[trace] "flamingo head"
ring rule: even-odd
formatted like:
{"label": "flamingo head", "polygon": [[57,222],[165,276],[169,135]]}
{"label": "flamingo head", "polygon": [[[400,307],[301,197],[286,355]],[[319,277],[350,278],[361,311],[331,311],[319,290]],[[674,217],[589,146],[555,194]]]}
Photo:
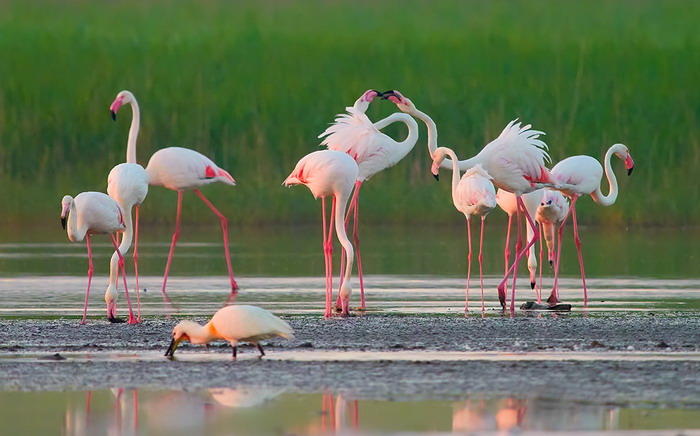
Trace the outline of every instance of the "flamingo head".
{"label": "flamingo head", "polygon": [[343,284],[339,292],[339,295],[341,299],[341,310],[344,315],[347,315],[349,311],[349,300],[352,293],[352,286],[349,279],[343,282]]}
{"label": "flamingo head", "polygon": [[134,99],[133,94],[129,91],[125,90],[118,93],[114,101],[110,106],[110,112],[113,120],[116,120],[116,114],[119,109],[122,105],[131,103]]}
{"label": "flamingo head", "polygon": [[111,283],[110,283],[105,294],[105,301],[107,305],[107,317],[110,322],[118,322],[116,315],[116,302],[118,297],[118,293],[116,287]]}
{"label": "flamingo head", "polygon": [[176,349],[183,340],[186,341],[192,342],[191,337],[196,332],[201,329],[200,325],[194,322],[190,321],[182,321],[175,326],[173,330],[171,343],[166,351],[165,356],[172,358]]}
{"label": "flamingo head", "polygon": [[632,158],[628,148],[623,144],[615,144],[613,147],[615,151],[614,152],[616,156],[623,160],[624,160],[628,175],[628,176],[632,174],[634,167],[634,162]]}
{"label": "flamingo head", "polygon": [[360,98],[361,101],[366,102],[370,102],[375,98],[382,95],[383,94],[378,91],[373,89],[370,89],[365,92]]}
{"label": "flamingo head", "polygon": [[71,206],[73,205],[74,200],[71,196],[67,195],[62,198],[61,226],[65,231],[66,225],[70,211]]}
{"label": "flamingo head", "polygon": [[414,104],[407,98],[402,95],[399,91],[395,90],[390,90],[382,93],[381,98],[389,100],[396,104],[399,109],[403,112],[410,113],[416,109]]}
{"label": "flamingo head", "polygon": [[445,147],[438,147],[433,154],[433,159],[431,167],[431,172],[437,181],[439,181],[439,171],[440,165],[445,159],[447,155]]}

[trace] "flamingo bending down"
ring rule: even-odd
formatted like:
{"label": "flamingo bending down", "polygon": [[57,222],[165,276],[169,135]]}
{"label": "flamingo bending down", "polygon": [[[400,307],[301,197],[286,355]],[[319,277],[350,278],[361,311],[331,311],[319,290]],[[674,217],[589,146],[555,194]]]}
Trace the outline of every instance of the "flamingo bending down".
{"label": "flamingo bending down", "polygon": [[[535,217],[536,222],[539,223],[548,251],[548,258],[550,266],[554,264],[554,243],[555,229],[563,222],[569,211],[569,204],[565,197],[558,191],[546,189],[543,192],[540,206],[538,206]],[[540,285],[537,291],[537,302],[541,304],[543,244],[540,239],[539,263],[540,261],[539,278]]]}
{"label": "flamingo bending down", "polygon": [[[118,245],[114,233],[126,230],[124,218],[124,213],[120,205],[106,194],[97,192],[84,192],[79,194],[74,198],[68,195],[63,197],[62,202],[61,222],[63,227],[67,232],[69,239],[73,242],[79,242],[85,239],[87,245],[89,265],[88,274],[88,282],[86,290],[83,316],[81,324],[85,324],[87,307],[91,281],[94,269],[93,265],[90,238],[91,234],[101,234],[108,233],[118,254],[129,311],[128,323],[133,324],[137,322],[133,314],[128,291],[123,257],[119,251]],[[108,302],[107,315],[113,323],[116,313],[116,295],[113,300]]]}
{"label": "flamingo bending down", "polygon": [[[576,202],[580,196],[589,194],[597,204],[604,206],[610,206],[615,203],[618,195],[618,186],[616,177],[612,169],[611,160],[613,154],[624,161],[629,176],[634,168],[634,162],[626,145],[617,143],[610,147],[607,151],[604,158],[605,170],[595,158],[586,155],[572,156],[561,161],[554,166],[551,171],[551,176],[558,184],[557,189],[571,199],[570,210],[559,227],[558,234],[558,246],[555,264],[555,272],[554,285],[550,296],[547,301],[552,304],[559,302],[558,293],[558,275],[560,263],[563,229],[569,214],[573,214],[574,240],[577,250],[583,284],[584,298],[584,306],[587,306],[587,291],[584,267],[581,249],[581,243],[578,232],[576,212]],[[603,195],[601,191],[601,183],[604,170],[610,187],[608,195]]]}
{"label": "flamingo bending down", "polygon": [[[138,267],[138,240],[139,206],[146,198],[148,191],[148,176],[144,168],[136,162],[136,144],[140,122],[140,113],[138,104],[132,92],[125,90],[118,93],[109,109],[115,122],[117,112],[122,105],[130,104],[132,111],[132,120],[127,143],[126,162],[117,165],[109,173],[108,180],[107,193],[120,204],[125,213],[126,230],[119,246],[119,251],[123,256],[128,252],[133,237],[134,245],[133,259],[135,272],[137,304],[137,320],[141,322]],[[110,261],[110,281],[104,297],[109,307],[111,301],[116,301],[117,291],[118,267],[119,256],[116,250]],[[135,211],[135,218],[132,222],[131,211],[133,207]]]}
{"label": "flamingo bending down", "polygon": [[[352,289],[350,278],[353,262],[353,247],[347,236],[343,220],[348,200],[359,173],[358,165],[348,154],[333,150],[320,150],[304,156],[297,164],[292,172],[282,184],[288,187],[303,183],[308,187],[315,198],[322,197],[323,227],[323,246],[326,269],[326,297],[325,318],[328,319],[331,315],[332,289],[332,239],[334,218],[337,236],[346,254],[346,262],[343,280],[340,287],[339,296],[341,300],[342,313],[347,315],[349,299]],[[329,225],[326,229],[326,210],[325,201],[327,196],[333,197]]]}
{"label": "flamingo bending down", "polygon": [[[360,286],[361,308],[365,309],[364,285],[362,265],[360,252],[359,225],[359,195],[362,184],[379,172],[396,164],[412,150],[418,139],[418,125],[411,116],[401,113],[396,113],[375,123],[371,122],[365,113],[371,101],[382,94],[375,90],[368,90],[358,99],[352,107],[346,107],[347,114],[338,114],[335,122],[319,135],[319,138],[325,137],[321,144],[327,146],[331,150],[341,151],[351,156],[358,164],[359,172],[355,185],[355,189],[349,205],[345,222],[346,228],[350,214],[354,216],[353,236],[357,262],[358,276]],[[404,140],[399,142],[380,132],[383,128],[395,122],[404,122],[408,129],[408,135]],[[341,255],[341,266],[343,261]]]}
{"label": "flamingo bending down", "polygon": [[[513,215],[517,215],[517,208],[518,210],[517,200],[514,194],[499,188],[496,194],[496,200],[499,207],[508,214],[508,221],[504,254],[505,262],[505,271],[507,271],[510,263],[510,234]],[[522,196],[526,209],[531,216],[535,216],[540,201],[543,194],[543,190],[536,190]],[[530,285],[533,290],[536,283],[536,276],[537,260],[534,251],[534,246],[533,244],[527,252],[528,268],[530,276]],[[526,236],[528,241],[532,240],[533,234],[532,227],[526,225]],[[516,225],[520,226],[522,221],[518,221]],[[514,270],[515,275],[518,270]]]}
{"label": "flamingo bending down", "polygon": [[466,171],[460,179],[460,172],[457,164],[458,160],[453,150],[445,147],[440,147],[434,152],[431,170],[434,176],[438,179],[438,173],[441,163],[448,154],[451,158],[453,166],[452,187],[452,193],[453,203],[457,209],[465,215],[468,235],[468,266],[465,305],[465,312],[468,311],[468,302],[472,255],[471,242],[470,217],[475,215],[481,217],[480,245],[478,258],[482,303],[482,313],[485,309],[483,286],[483,257],[482,253],[485,216],[496,206],[496,193],[489,174],[478,164]]}
{"label": "flamingo bending down", "polygon": [[288,323],[266,310],[255,306],[243,305],[232,305],[224,307],[216,312],[209,322],[203,326],[191,321],[183,321],[174,326],[171,342],[164,356],[172,358],[180,342],[184,340],[196,344],[205,344],[217,339],[223,339],[229,341],[233,350],[233,360],[237,358],[237,342],[249,342],[257,346],[261,357],[265,355],[259,341],[276,337],[283,337],[287,339],[294,339],[293,330]]}
{"label": "flamingo bending down", "polygon": [[[509,122],[500,135],[484,147],[476,156],[458,162],[460,171],[465,171],[479,163],[492,176],[494,185],[516,195],[518,206],[518,214],[523,211],[533,232],[533,237],[522,250],[522,235],[519,230],[516,246],[516,256],[514,262],[508,270],[498,287],[499,299],[503,308],[505,308],[505,284],[511,271],[516,268],[520,260],[539,237],[539,232],[525,206],[521,197],[524,194],[545,187],[553,187],[554,183],[544,163],[550,161],[546,145],[539,137],[543,132],[531,129],[531,125],[521,126],[517,119]],[[384,92],[381,98],[387,98],[394,102],[400,110],[415,116],[425,122],[428,129],[428,146],[431,157],[437,147],[437,129],[432,119],[417,109],[413,103],[396,90]],[[515,279],[514,275],[510,313],[514,314]],[[448,158],[441,163],[442,168],[450,169],[451,163]]]}
{"label": "flamingo bending down", "polygon": [[231,289],[227,304],[236,296],[238,286],[235,280],[231,264],[228,240],[227,218],[201,193],[198,188],[215,182],[220,182],[234,186],[236,182],[229,173],[217,166],[209,158],[191,149],[176,147],[170,147],[159,150],[153,154],[146,168],[150,185],[159,185],[178,192],[176,219],[176,227],[173,235],[164,275],[162,292],[167,302],[166,285],[172,259],[180,231],[180,217],[184,190],[192,189],[213,212],[219,217],[223,233],[223,242]]}

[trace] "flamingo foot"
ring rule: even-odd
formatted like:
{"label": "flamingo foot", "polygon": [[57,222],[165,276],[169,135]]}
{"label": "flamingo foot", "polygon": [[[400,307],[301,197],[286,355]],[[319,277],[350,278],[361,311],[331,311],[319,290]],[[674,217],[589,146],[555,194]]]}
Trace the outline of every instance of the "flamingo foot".
{"label": "flamingo foot", "polygon": [[127,323],[131,325],[138,324],[138,322],[137,318],[133,316],[133,314],[129,316]]}

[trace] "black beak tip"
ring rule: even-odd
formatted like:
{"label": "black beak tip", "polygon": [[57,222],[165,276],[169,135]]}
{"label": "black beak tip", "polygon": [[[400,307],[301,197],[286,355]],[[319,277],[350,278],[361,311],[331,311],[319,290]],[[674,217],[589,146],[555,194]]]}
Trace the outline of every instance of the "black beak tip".
{"label": "black beak tip", "polygon": [[111,110],[110,109],[110,113],[113,120],[116,121],[116,112],[115,112]]}
{"label": "black beak tip", "polygon": [[66,230],[66,225],[67,219],[65,217],[61,217],[61,223],[63,230]]}
{"label": "black beak tip", "polygon": [[531,282],[530,285],[531,285],[531,289],[534,289],[536,284],[535,282]]}
{"label": "black beak tip", "polygon": [[435,180],[439,182],[439,174],[433,174],[433,175],[435,179]]}
{"label": "black beak tip", "polygon": [[389,90],[382,93],[379,93],[382,99],[386,100],[390,96],[395,96],[394,90]]}
{"label": "black beak tip", "polygon": [[632,173],[634,169],[634,167],[630,168],[629,168],[627,172],[627,173],[629,177]]}
{"label": "black beak tip", "polygon": [[549,260],[550,267],[551,266],[553,266],[553,260]]}

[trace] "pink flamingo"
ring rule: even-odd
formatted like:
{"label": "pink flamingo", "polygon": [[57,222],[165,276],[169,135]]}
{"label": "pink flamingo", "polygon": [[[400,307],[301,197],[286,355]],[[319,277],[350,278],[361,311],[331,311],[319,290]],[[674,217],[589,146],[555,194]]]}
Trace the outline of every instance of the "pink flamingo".
{"label": "pink flamingo", "polygon": [[[85,238],[87,246],[89,264],[88,275],[88,282],[85,296],[84,311],[81,324],[85,324],[90,286],[94,269],[93,265],[90,235],[108,233],[118,254],[129,311],[128,324],[135,324],[138,320],[134,317],[129,297],[124,268],[124,260],[119,250],[114,232],[123,232],[126,228],[123,211],[120,205],[106,194],[97,192],[82,192],[74,198],[68,195],[63,197],[62,202],[61,222],[62,226],[67,232],[69,239],[73,242],[80,242]],[[108,318],[116,318],[116,298],[109,303],[107,308]]]}
{"label": "pink flamingo", "polygon": [[[138,104],[132,92],[125,90],[118,93],[110,108],[113,119],[116,120],[116,113],[123,104],[130,104],[132,111],[132,120],[127,143],[126,162],[117,165],[109,173],[108,180],[107,193],[120,204],[125,213],[126,230],[119,246],[119,250],[122,255],[127,255],[133,237],[134,245],[133,259],[135,272],[137,304],[137,320],[141,323],[138,266],[138,238],[139,206],[146,198],[148,191],[148,175],[143,167],[137,163],[136,152],[136,143],[138,135],[140,122],[140,113]],[[105,296],[108,306],[110,302],[116,300],[117,292],[118,266],[118,255],[116,251],[112,256],[110,262],[110,280]],[[135,210],[135,218],[132,223],[131,211],[133,206]]]}
{"label": "pink flamingo", "polygon": [[453,170],[452,183],[452,193],[453,203],[457,209],[465,215],[468,237],[468,266],[465,305],[465,312],[468,312],[468,302],[472,255],[470,220],[471,216],[481,216],[480,244],[478,258],[482,303],[482,312],[485,312],[484,299],[483,276],[483,254],[482,256],[484,225],[486,216],[496,205],[496,196],[495,189],[491,181],[491,176],[478,164],[472,167],[460,178],[460,172],[457,164],[458,160],[453,150],[445,147],[440,147],[434,152],[431,170],[437,180],[441,162],[449,155],[452,161]]}
{"label": "pink flamingo", "polygon": [[[479,163],[493,178],[493,183],[498,187],[515,194],[519,206],[518,214],[523,211],[533,232],[533,237],[522,250],[522,234],[519,230],[515,260],[498,286],[499,300],[505,309],[505,284],[511,272],[516,268],[520,260],[539,237],[539,233],[520,196],[541,188],[554,186],[545,163],[551,161],[546,151],[547,146],[539,137],[543,132],[530,129],[531,125],[522,126],[516,119],[509,123],[498,137],[483,148],[476,156],[459,162],[459,169],[463,172]],[[400,110],[423,120],[428,129],[428,146],[431,157],[437,147],[437,129],[433,120],[424,113],[418,110],[410,100],[397,91],[386,91],[381,96],[394,102]],[[510,312],[514,313],[514,301],[516,276],[514,276]],[[447,159],[440,164],[444,168],[450,169],[451,162]]]}
{"label": "pink flamingo", "polygon": [[[583,284],[584,298],[584,306],[587,306],[587,291],[584,267],[581,249],[581,243],[578,232],[576,212],[576,203],[579,197],[585,195],[590,195],[595,202],[603,206],[610,206],[615,203],[618,195],[618,188],[617,179],[612,169],[611,160],[613,154],[624,161],[629,176],[634,168],[634,162],[626,145],[617,143],[610,147],[607,151],[604,158],[605,170],[595,158],[586,155],[572,156],[561,161],[554,166],[551,171],[551,176],[558,184],[557,189],[571,199],[570,210],[559,227],[558,232],[558,242],[557,255],[555,263],[555,275],[553,289],[547,301],[551,304],[559,302],[558,293],[558,276],[561,256],[562,236],[564,227],[569,214],[573,214],[574,240],[577,250]],[[601,183],[604,170],[610,189],[608,195],[603,195],[601,191]]]}
{"label": "pink flamingo", "polygon": [[[499,188],[496,194],[496,202],[501,209],[508,214],[508,221],[504,254],[505,262],[505,271],[507,271],[510,261],[510,235],[513,215],[517,215],[517,208],[518,210],[517,200],[514,194]],[[543,194],[543,190],[538,190],[522,195],[523,201],[529,214],[534,217]],[[534,251],[534,244],[527,253],[528,264],[528,268],[530,276],[530,285],[533,290],[536,283],[536,278],[537,260]],[[533,235],[532,228],[526,225],[526,236],[528,241],[532,239]],[[518,221],[517,224],[519,227],[522,221]],[[513,273],[517,273],[516,269]]]}
{"label": "pink flamingo", "polygon": [[[334,124],[328,127],[318,138],[325,137],[321,144],[327,146],[331,150],[341,151],[348,154],[355,159],[359,167],[359,172],[354,191],[345,220],[346,227],[351,213],[354,217],[353,233],[360,288],[361,308],[365,309],[364,283],[360,249],[359,228],[359,195],[362,184],[379,172],[396,164],[412,150],[418,140],[418,125],[411,116],[401,113],[396,113],[375,123],[371,122],[365,113],[371,101],[382,94],[375,90],[368,90],[358,99],[352,107],[346,107],[347,114],[338,114]],[[379,131],[385,127],[396,122],[404,122],[408,129],[408,135],[404,140],[398,142]]]}
{"label": "pink flamingo", "polygon": [[[542,195],[541,202],[536,211],[535,220],[540,224],[544,239],[548,248],[548,256],[549,264],[553,266],[554,258],[554,246],[555,228],[559,226],[564,220],[568,214],[569,206],[567,199],[558,191],[544,189]],[[540,240],[540,262],[539,279],[540,285],[537,293],[538,303],[541,302],[542,272],[542,252],[543,244]]]}
{"label": "pink flamingo", "polygon": [[[352,157],[345,153],[333,150],[320,150],[304,156],[297,164],[292,172],[282,184],[288,187],[300,184],[306,185],[314,196],[322,199],[323,225],[323,245],[326,275],[326,299],[325,318],[328,319],[331,315],[332,289],[332,245],[333,224],[334,218],[337,236],[347,256],[343,281],[340,287],[339,295],[341,299],[342,313],[347,315],[349,299],[352,289],[350,278],[353,262],[353,247],[347,236],[343,220],[348,200],[359,173],[358,165]],[[327,229],[326,227],[326,199],[328,195],[332,197],[331,213]]]}

